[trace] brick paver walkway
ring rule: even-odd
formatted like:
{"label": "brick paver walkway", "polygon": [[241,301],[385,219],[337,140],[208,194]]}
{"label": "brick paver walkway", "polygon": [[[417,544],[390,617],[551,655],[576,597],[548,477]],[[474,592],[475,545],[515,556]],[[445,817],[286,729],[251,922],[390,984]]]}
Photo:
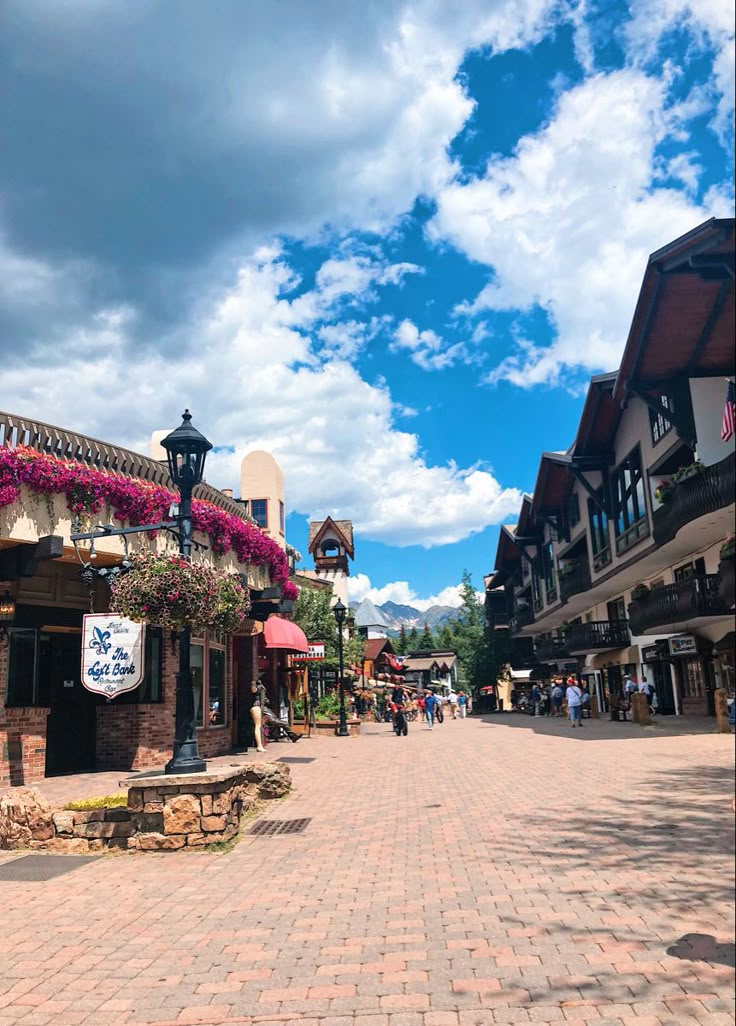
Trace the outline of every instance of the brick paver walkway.
{"label": "brick paver walkway", "polygon": [[385,727],[371,726],[361,739],[318,739],[280,750],[284,756],[315,756],[314,763],[293,766],[293,796],[268,808],[268,818],[313,817],[305,834],[246,838],[228,854],[108,856],[46,883],[0,883],[0,1023],[29,1026],[296,1023],[306,1026],[471,1026],[516,1022],[643,1026],[732,1023],[733,963],[733,738],[711,734],[676,736],[598,721],[573,732],[562,722],[540,726],[518,715],[446,723],[431,733],[412,724],[408,739],[397,739]]}

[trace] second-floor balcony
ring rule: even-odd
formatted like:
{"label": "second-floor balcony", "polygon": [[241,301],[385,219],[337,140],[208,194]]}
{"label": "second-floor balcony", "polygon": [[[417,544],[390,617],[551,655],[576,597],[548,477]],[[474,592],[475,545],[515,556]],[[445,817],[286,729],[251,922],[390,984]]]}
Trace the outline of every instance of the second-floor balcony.
{"label": "second-floor balcony", "polygon": [[531,605],[523,606],[517,604],[509,624],[510,629],[512,634],[517,632],[523,628],[529,626],[534,622],[535,614]]}
{"label": "second-floor balcony", "polygon": [[549,638],[535,638],[534,646],[536,656],[540,662],[546,662],[562,658],[568,658],[570,653],[567,642],[566,636],[562,635]]}
{"label": "second-floor balcony", "polygon": [[736,581],[735,562],[734,555],[721,556],[719,567],[719,592],[722,602],[731,610],[736,603]]}
{"label": "second-floor balcony", "polygon": [[653,537],[658,546],[671,541],[686,524],[701,517],[733,505],[736,480],[734,453],[721,461],[701,470],[693,469],[691,476],[679,481],[666,490],[668,499],[653,513]]}
{"label": "second-floor balcony", "polygon": [[662,633],[673,633],[693,625],[693,621],[714,616],[729,616],[730,610],[719,594],[720,577],[716,573],[694,577],[656,588],[631,602],[628,608],[631,629],[637,636],[651,632]]}
{"label": "second-floor balcony", "polygon": [[608,620],[606,621],[593,621],[571,625],[567,630],[566,636],[568,651],[572,654],[578,654],[622,648],[630,646],[630,636],[628,623],[624,620]]}
{"label": "second-floor balcony", "polygon": [[561,567],[559,573],[559,587],[561,601],[566,602],[573,596],[588,590],[591,586],[591,579],[590,568],[587,560],[580,560],[573,563],[568,563],[565,567]]}

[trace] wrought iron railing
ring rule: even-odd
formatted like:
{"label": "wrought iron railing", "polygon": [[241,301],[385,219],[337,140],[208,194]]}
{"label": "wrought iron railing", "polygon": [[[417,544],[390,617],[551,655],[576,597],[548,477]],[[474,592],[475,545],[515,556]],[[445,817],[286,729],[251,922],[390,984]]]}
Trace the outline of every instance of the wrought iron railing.
{"label": "wrought iron railing", "polygon": [[558,636],[550,638],[534,638],[535,653],[540,662],[544,662],[569,656],[569,649],[565,633]]}
{"label": "wrought iron railing", "polygon": [[509,623],[509,626],[512,634],[521,629],[532,624],[535,618],[534,611],[531,607],[521,609],[517,607],[515,612]]}
{"label": "wrought iron railing", "polygon": [[[173,490],[173,485],[166,465],[150,457],[71,431],[53,426],[40,421],[0,412],[0,447],[13,448],[24,446],[58,458],[75,461],[106,472],[144,480]],[[253,522],[242,505],[209,484],[204,483],[194,488],[194,498],[203,499],[242,519]]]}
{"label": "wrought iron railing", "polygon": [[722,601],[730,611],[736,603],[736,584],[735,561],[733,556],[722,557],[719,564],[719,594]]}
{"label": "wrought iron railing", "polygon": [[697,518],[724,508],[734,503],[734,491],[736,483],[735,458],[733,453],[723,460],[690,477],[675,484],[668,500],[660,507],[653,512],[653,537],[658,546],[673,539],[681,528]]}
{"label": "wrought iron railing", "polygon": [[575,653],[621,648],[630,645],[630,637],[628,623],[624,620],[611,620],[609,621],[594,621],[571,625],[567,628],[566,637],[568,649],[571,653]]}
{"label": "wrought iron railing", "polygon": [[632,631],[638,635],[655,628],[671,626],[677,629],[677,625],[687,623],[697,617],[710,616],[727,616],[730,610],[720,596],[719,591],[720,579],[718,574],[710,574],[691,578],[655,588],[630,604],[628,611]]}
{"label": "wrought iron railing", "polygon": [[571,572],[559,574],[559,580],[560,596],[563,602],[566,602],[569,598],[591,588],[591,579],[590,568],[587,560],[581,562]]}

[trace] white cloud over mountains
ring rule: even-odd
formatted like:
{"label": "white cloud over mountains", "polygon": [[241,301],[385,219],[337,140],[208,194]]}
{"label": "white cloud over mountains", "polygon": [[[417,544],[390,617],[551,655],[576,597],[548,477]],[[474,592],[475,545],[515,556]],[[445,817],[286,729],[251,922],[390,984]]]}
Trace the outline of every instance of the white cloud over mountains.
{"label": "white cloud over mountains", "polygon": [[423,612],[436,605],[459,607],[462,603],[460,592],[460,585],[452,585],[445,588],[437,594],[427,598],[420,598],[407,581],[395,581],[381,587],[374,587],[366,574],[360,573],[347,578],[349,600],[359,602],[366,597],[378,605],[391,601],[398,604],[409,605]]}

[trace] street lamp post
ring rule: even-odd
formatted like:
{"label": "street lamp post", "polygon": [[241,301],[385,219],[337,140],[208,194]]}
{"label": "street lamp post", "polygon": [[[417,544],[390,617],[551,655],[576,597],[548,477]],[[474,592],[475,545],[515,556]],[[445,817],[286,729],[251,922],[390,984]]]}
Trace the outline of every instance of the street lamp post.
{"label": "street lamp post", "polygon": [[[191,503],[193,487],[202,481],[205,458],[212,445],[191,423],[191,415],[187,409],[183,415],[183,423],[160,442],[166,451],[171,476],[180,493],[179,509],[176,518],[179,528],[179,552],[188,559],[191,555],[192,545]],[[165,774],[180,774],[206,771],[206,764],[199,754],[196,730],[193,684],[191,669],[191,629],[188,624],[179,631],[179,669],[176,679],[175,735],[172,758],[165,766]]]}
{"label": "street lamp post", "polygon": [[347,722],[345,704],[344,671],[343,629],[348,609],[339,599],[332,610],[337,624],[338,632],[339,690],[339,722],[337,734],[341,737],[349,737]]}

